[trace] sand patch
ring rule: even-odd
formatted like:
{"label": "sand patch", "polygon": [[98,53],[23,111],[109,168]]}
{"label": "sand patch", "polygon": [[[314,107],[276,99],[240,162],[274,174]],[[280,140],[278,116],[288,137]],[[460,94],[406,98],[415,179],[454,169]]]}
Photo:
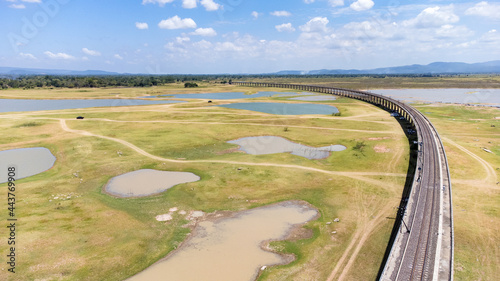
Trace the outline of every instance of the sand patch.
{"label": "sand patch", "polygon": [[368,138],[368,140],[372,141],[381,140],[392,139],[389,137],[376,137],[374,138]]}
{"label": "sand patch", "polygon": [[376,145],[374,148],[375,152],[380,153],[387,153],[391,152],[391,149],[387,148],[386,146],[380,145]]}

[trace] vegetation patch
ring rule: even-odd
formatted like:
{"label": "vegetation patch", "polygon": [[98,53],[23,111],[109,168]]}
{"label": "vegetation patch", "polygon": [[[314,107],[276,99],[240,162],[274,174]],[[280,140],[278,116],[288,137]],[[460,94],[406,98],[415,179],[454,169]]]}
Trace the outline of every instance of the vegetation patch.
{"label": "vegetation patch", "polygon": [[[178,247],[190,232],[184,216],[174,214],[169,222],[159,222],[154,218],[174,207],[187,212],[198,210],[207,213],[215,211],[238,211],[288,200],[303,200],[315,206],[321,214],[320,218],[305,225],[314,232],[311,238],[281,243],[283,252],[296,254],[297,260],[290,265],[272,268],[262,276],[262,280],[293,279],[300,280],[310,278],[325,280],[356,234],[372,223],[376,214],[391,215],[383,206],[398,205],[405,176],[385,176],[384,173],[405,174],[407,167],[408,142],[398,123],[385,111],[358,101],[343,98],[328,104],[343,104],[343,116],[285,116],[233,111],[227,109],[208,107],[206,103],[195,101],[181,105],[153,105],[124,108],[96,108],[25,113],[3,118],[0,127],[5,134],[0,135],[0,147],[7,149],[36,145],[49,148],[57,158],[55,166],[42,174],[19,181],[19,215],[26,230],[19,233],[19,239],[29,251],[23,252],[23,264],[16,276],[21,280],[41,279],[122,280],[143,270]],[[200,176],[201,180],[176,186],[163,193],[141,198],[114,198],[105,194],[101,189],[112,177],[144,168],[166,171],[190,172]],[[246,87],[200,82],[200,88],[184,90],[182,81],[171,84],[146,88],[89,88],[85,93],[74,89],[3,90],[2,94],[9,97],[38,98],[107,98],[110,94],[119,92],[121,97],[142,97],[153,91],[159,94],[174,94],[191,92],[248,91]],[[305,145],[317,147],[340,143],[349,149],[334,154],[326,159],[314,160],[283,153],[268,155],[250,155],[239,153],[226,153],[236,145],[226,144],[227,140],[260,135],[277,135]],[[367,246],[379,232],[371,232],[364,247],[353,261],[358,267],[371,257],[382,257],[385,247]],[[357,272],[356,278],[371,279],[379,266],[373,261],[365,271]],[[70,129],[85,131],[104,137],[89,136],[63,130],[59,118],[63,118]],[[119,141],[125,141],[159,158],[150,158]],[[390,153],[376,153],[374,147],[380,143],[393,149]],[[383,179],[362,176],[362,172],[379,173]],[[29,122],[41,122],[43,126],[17,126]],[[391,227],[390,223],[381,225],[383,233],[389,233]],[[364,141],[363,153],[352,149]],[[0,244],[0,253],[6,254],[6,244]],[[85,120],[73,120],[78,115],[85,116]],[[6,220],[6,213],[0,213],[0,219]],[[7,279],[4,272],[0,272],[0,279]],[[267,101],[275,99],[267,97],[258,100]]]}

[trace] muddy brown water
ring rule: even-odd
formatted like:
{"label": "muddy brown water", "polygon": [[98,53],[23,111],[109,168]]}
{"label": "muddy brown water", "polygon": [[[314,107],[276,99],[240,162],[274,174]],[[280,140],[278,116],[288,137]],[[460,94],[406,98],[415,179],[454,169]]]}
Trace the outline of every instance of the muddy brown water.
{"label": "muddy brown water", "polygon": [[176,185],[184,183],[194,182],[200,180],[200,177],[192,173],[184,172],[179,172],[161,171],[149,169],[143,169],[124,174],[113,178],[109,181],[105,187],[105,191],[108,193],[118,197],[142,197],[160,193]]}
{"label": "muddy brown water", "polygon": [[160,261],[128,280],[133,281],[165,280],[172,281],[240,281],[255,280],[264,266],[270,266],[289,262],[285,257],[265,250],[262,247],[267,241],[285,239],[295,227],[318,217],[318,211],[309,205],[298,201],[288,201],[276,204],[239,212],[227,217],[202,221],[195,228],[192,236],[180,247],[164,259]]}

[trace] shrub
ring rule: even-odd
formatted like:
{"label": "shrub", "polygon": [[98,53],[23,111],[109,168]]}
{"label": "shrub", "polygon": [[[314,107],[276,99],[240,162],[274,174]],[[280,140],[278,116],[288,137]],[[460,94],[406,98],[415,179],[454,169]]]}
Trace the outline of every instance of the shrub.
{"label": "shrub", "polygon": [[198,87],[198,84],[197,83],[187,82],[184,84],[185,89],[186,88],[193,88]]}

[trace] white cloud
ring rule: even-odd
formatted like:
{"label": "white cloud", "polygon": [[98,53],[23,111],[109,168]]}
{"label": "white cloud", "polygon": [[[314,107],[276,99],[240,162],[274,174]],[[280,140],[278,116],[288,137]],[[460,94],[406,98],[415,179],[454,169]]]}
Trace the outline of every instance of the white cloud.
{"label": "white cloud", "polygon": [[495,44],[497,49],[498,49],[498,44],[500,44],[500,33],[495,29],[493,29],[489,31],[481,36],[480,41],[481,43],[494,44]]}
{"label": "white cloud", "polygon": [[90,50],[87,48],[82,48],[82,51],[86,54],[92,56],[100,56],[101,54],[100,52],[92,50]]}
{"label": "white cloud", "polygon": [[181,37],[176,37],[176,42],[179,44],[186,43],[184,42],[189,42],[192,40],[189,37],[185,36]]}
{"label": "white cloud", "polygon": [[276,30],[280,32],[294,32],[295,30],[291,23],[283,23],[285,24],[277,25],[275,26]]}
{"label": "white cloud", "polygon": [[212,28],[198,28],[193,32],[189,34],[191,35],[208,36],[216,36],[217,34],[217,32]]}
{"label": "white cloud", "polygon": [[447,25],[449,24],[441,26],[439,29],[436,30],[436,34],[438,38],[446,39],[447,38],[464,38],[468,36],[473,35],[473,32],[466,27],[464,26],[459,26]]}
{"label": "white cloud", "polygon": [[49,51],[44,52],[44,54],[52,59],[63,59],[70,60],[68,59],[73,59],[76,58],[68,54],[64,53],[56,53],[56,54]]}
{"label": "white cloud", "polygon": [[193,47],[207,50],[211,49],[213,45],[211,42],[204,40],[203,40],[193,43]]}
{"label": "white cloud", "polygon": [[243,46],[239,46],[232,42],[218,42],[217,41],[216,46],[214,49],[215,51],[224,52],[228,51],[233,52],[238,52],[243,50]]}
{"label": "white cloud", "polygon": [[304,0],[304,3],[309,4],[313,3],[316,1],[314,0]]}
{"label": "white cloud", "polygon": [[121,60],[123,60],[123,57],[121,55],[117,54],[116,55],[115,53],[114,58]]}
{"label": "white cloud", "polygon": [[342,0],[329,0],[329,4],[331,7],[344,6],[344,1]]}
{"label": "white cloud", "polygon": [[418,28],[422,28],[439,27],[443,25],[459,22],[459,17],[453,13],[453,6],[441,7],[435,6],[437,7],[432,7],[424,9],[417,17],[403,22],[404,25],[409,26],[414,26]]}
{"label": "white cloud", "polygon": [[398,28],[397,24],[393,23],[378,21],[364,21],[362,22],[351,22],[343,26],[342,32],[344,37],[352,38],[364,41],[371,40],[375,40],[379,41],[382,39],[392,39],[398,36]]}
{"label": "white cloud", "polygon": [[144,29],[148,29],[148,24],[146,23],[136,22],[135,24],[136,28],[143,30]]}
{"label": "white cloud", "polygon": [[24,58],[32,59],[33,60],[37,60],[37,58],[33,55],[29,53],[19,53],[19,57],[20,56]]}
{"label": "white cloud", "polygon": [[260,15],[261,14],[255,11],[254,11],[250,14],[255,18],[253,19],[257,19]]}
{"label": "white cloud", "polygon": [[306,24],[299,27],[301,31],[309,33],[314,32],[325,32],[328,30],[327,25],[330,21],[325,17],[315,17],[306,23]]}
{"label": "white cloud", "polygon": [[201,5],[208,11],[214,11],[218,10],[223,7],[220,4],[216,3],[212,0],[201,0]]}
{"label": "white cloud", "polygon": [[178,16],[177,15],[166,20],[162,20],[158,25],[160,28],[165,29],[179,29],[196,28],[197,26],[193,19],[189,18],[182,19]]}
{"label": "white cloud", "polygon": [[[26,7],[25,5],[21,3],[22,4],[15,4],[15,2],[18,2],[18,0],[5,0],[8,2],[13,2],[13,4],[12,4],[8,6],[9,8],[18,9],[25,9]],[[30,3],[41,3],[41,0],[20,0],[21,2]]]}
{"label": "white cloud", "polygon": [[142,3],[144,5],[150,3],[154,4],[157,3],[158,3],[158,5],[162,7],[167,3],[171,3],[175,0],[143,0]]}
{"label": "white cloud", "polygon": [[291,13],[287,11],[276,11],[269,13],[274,16],[281,17],[286,17],[291,16]]}
{"label": "white cloud", "polygon": [[197,0],[183,0],[182,7],[186,9],[192,9],[197,7]]}
{"label": "white cloud", "polygon": [[371,0],[358,0],[350,5],[350,8],[356,11],[362,11],[370,9],[374,6],[374,2]]}
{"label": "white cloud", "polygon": [[500,19],[500,4],[498,3],[494,3],[490,4],[486,1],[482,1],[482,2],[476,4],[475,6],[468,9],[465,12],[466,15],[473,15],[485,17],[495,19]]}
{"label": "white cloud", "polygon": [[27,7],[23,4],[12,4],[8,6],[11,8],[16,9],[24,9]]}

